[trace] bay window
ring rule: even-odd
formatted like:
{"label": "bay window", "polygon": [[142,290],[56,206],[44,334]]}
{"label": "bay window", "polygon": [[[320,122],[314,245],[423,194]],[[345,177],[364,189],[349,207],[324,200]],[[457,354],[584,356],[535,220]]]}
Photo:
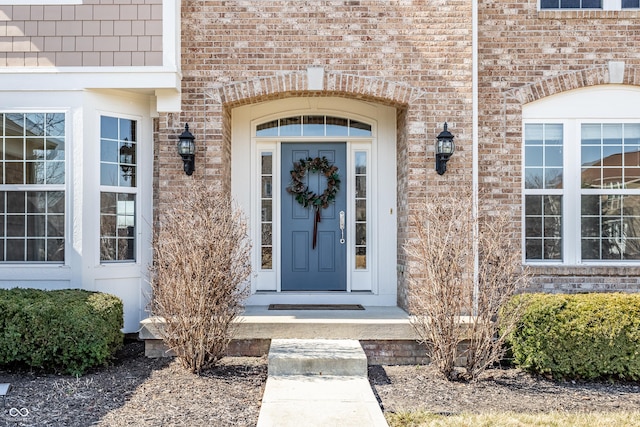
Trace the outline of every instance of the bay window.
{"label": "bay window", "polygon": [[101,262],[130,261],[136,261],[136,197],[138,192],[137,179],[137,122],[129,119],[116,117],[102,116],[100,122],[100,258]]}
{"label": "bay window", "polygon": [[65,259],[65,113],[39,112],[37,113],[0,113],[0,262],[27,262],[62,263]]}

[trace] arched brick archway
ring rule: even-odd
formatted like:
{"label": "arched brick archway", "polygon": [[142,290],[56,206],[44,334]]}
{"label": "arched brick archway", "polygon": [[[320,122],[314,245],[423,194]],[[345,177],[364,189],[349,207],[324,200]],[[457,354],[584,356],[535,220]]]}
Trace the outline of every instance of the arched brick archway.
{"label": "arched brick archway", "polygon": [[352,74],[329,71],[323,74],[322,90],[309,90],[309,73],[305,71],[295,71],[287,73],[262,77],[215,87],[206,91],[213,102],[228,106],[236,106],[278,97],[291,96],[296,96],[304,93],[308,96],[325,96],[332,94],[343,94],[354,97],[375,100],[392,105],[403,106],[415,104],[417,100],[426,96],[428,92],[407,84],[376,77],[360,76]]}
{"label": "arched brick archway", "polygon": [[[542,79],[527,85],[511,89],[503,94],[506,99],[511,99],[523,105],[540,99],[548,96],[567,91],[592,86],[613,83],[611,79],[610,68],[608,65],[602,65],[595,67],[586,69],[570,71]],[[640,69],[633,67],[625,67],[621,81],[615,83],[626,85],[640,85]]]}
{"label": "arched brick archway", "polygon": [[[502,203],[509,203],[519,205],[519,200],[504,194],[519,194],[520,180],[521,152],[520,148],[522,133],[522,114],[523,106],[532,102],[554,95],[573,90],[600,85],[615,84],[640,86],[640,67],[625,67],[622,78],[612,82],[609,63],[597,66],[585,69],[568,71],[541,79],[531,83],[507,90],[501,93],[502,105],[499,117],[486,117],[487,122],[495,123],[494,129],[497,133],[486,133],[479,139],[480,151],[479,164],[480,186],[491,194]],[[509,190],[505,191],[508,186]]]}
{"label": "arched brick archway", "polygon": [[[186,107],[179,123],[190,120],[190,126],[203,142],[198,148],[198,156],[200,171],[207,179],[218,183],[222,188],[231,189],[232,141],[232,114],[237,107],[289,98],[338,97],[396,108],[397,188],[397,207],[395,211],[398,223],[397,229],[398,247],[402,246],[409,233],[409,207],[424,203],[426,192],[427,169],[425,165],[428,150],[433,149],[433,144],[427,144],[427,135],[435,132],[439,125],[433,111],[429,111],[429,98],[433,96],[425,91],[407,84],[374,77],[366,77],[328,71],[323,74],[322,89],[311,89],[307,70],[269,76],[203,89],[200,96],[194,93],[187,93],[183,103]],[[401,305],[406,306],[406,286],[403,278],[399,276],[397,296]],[[398,258],[397,263],[401,264],[402,260]]]}

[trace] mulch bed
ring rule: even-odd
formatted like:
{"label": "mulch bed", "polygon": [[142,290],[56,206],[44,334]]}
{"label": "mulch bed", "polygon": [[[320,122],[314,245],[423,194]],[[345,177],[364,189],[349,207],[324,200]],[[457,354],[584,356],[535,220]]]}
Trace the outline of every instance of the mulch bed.
{"label": "mulch bed", "polygon": [[[7,395],[5,407],[0,416],[0,426],[217,426],[256,426],[267,375],[267,358],[225,358],[219,366],[198,376],[189,373],[174,359],[146,359],[142,342],[128,341],[111,366],[95,370],[79,378],[33,372],[0,370],[0,383],[12,383],[12,388]],[[383,409],[392,412],[420,409],[438,413],[450,414],[464,412],[512,411],[519,412],[639,410],[640,406],[640,383],[572,382],[557,382],[532,376],[515,369],[492,369],[478,383],[448,382],[427,366],[370,366],[369,379]],[[17,412],[24,408],[29,412],[24,416]]]}
{"label": "mulch bed", "polygon": [[[149,359],[144,356],[144,343],[131,341],[118,354],[113,366],[96,370],[78,378],[59,375],[46,375],[33,372],[9,372],[0,370],[0,383],[12,383],[12,388],[7,395],[6,406],[0,419],[0,425],[15,426],[157,426],[256,426],[267,372],[266,358],[225,358],[219,366],[198,376],[187,372],[175,359]],[[23,417],[15,411],[26,407],[28,415]]]}
{"label": "mulch bed", "polygon": [[502,412],[535,413],[548,413],[554,411],[585,412],[640,411],[640,383],[587,382],[583,381],[557,381],[533,376],[518,369],[492,369],[485,372],[477,382],[473,383],[447,381],[433,369],[427,366],[370,366],[369,371],[370,382],[384,410],[391,412],[402,412],[418,410],[443,414]]}

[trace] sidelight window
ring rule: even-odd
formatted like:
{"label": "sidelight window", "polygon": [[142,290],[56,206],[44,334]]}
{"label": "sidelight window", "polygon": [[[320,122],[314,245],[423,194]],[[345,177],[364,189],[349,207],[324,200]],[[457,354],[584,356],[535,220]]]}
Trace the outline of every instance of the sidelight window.
{"label": "sidelight window", "polygon": [[367,269],[367,250],[368,246],[367,237],[367,183],[367,152],[363,151],[355,151],[355,234],[356,238],[355,243],[355,266],[356,270]]}
{"label": "sidelight window", "polygon": [[269,151],[263,151],[260,157],[260,182],[261,186],[260,191],[261,217],[261,249],[260,253],[261,259],[261,268],[265,270],[271,270],[273,267],[273,177],[273,153]]}

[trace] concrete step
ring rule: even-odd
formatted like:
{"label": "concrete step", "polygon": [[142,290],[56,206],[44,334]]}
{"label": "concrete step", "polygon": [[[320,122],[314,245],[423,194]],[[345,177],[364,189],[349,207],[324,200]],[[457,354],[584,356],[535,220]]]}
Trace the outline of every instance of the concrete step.
{"label": "concrete step", "polygon": [[[271,339],[275,338],[324,339],[392,340],[415,340],[417,336],[410,322],[410,317],[405,311],[398,307],[365,307],[365,310],[270,310],[265,306],[247,306],[243,315],[239,316],[235,324],[236,328],[235,339]],[[162,318],[153,317],[142,320],[139,335],[140,339],[145,340],[160,339],[165,325]]]}
{"label": "concrete step", "polygon": [[244,314],[239,319],[236,339],[269,338],[329,339],[388,340],[415,340],[417,337],[411,324],[409,315],[399,307],[365,307],[365,310],[270,310],[264,306],[247,306]]}
{"label": "concrete step", "polygon": [[358,340],[326,339],[272,339],[268,358],[269,372],[257,425],[259,427],[389,427],[368,381],[366,356]]}
{"label": "concrete step", "polygon": [[358,340],[293,339],[272,339],[268,359],[268,370],[270,376],[296,375],[315,375],[354,376],[367,377],[367,358]]}
{"label": "concrete step", "polygon": [[310,375],[294,376],[269,376],[266,385],[257,427],[389,427],[366,377]]}

